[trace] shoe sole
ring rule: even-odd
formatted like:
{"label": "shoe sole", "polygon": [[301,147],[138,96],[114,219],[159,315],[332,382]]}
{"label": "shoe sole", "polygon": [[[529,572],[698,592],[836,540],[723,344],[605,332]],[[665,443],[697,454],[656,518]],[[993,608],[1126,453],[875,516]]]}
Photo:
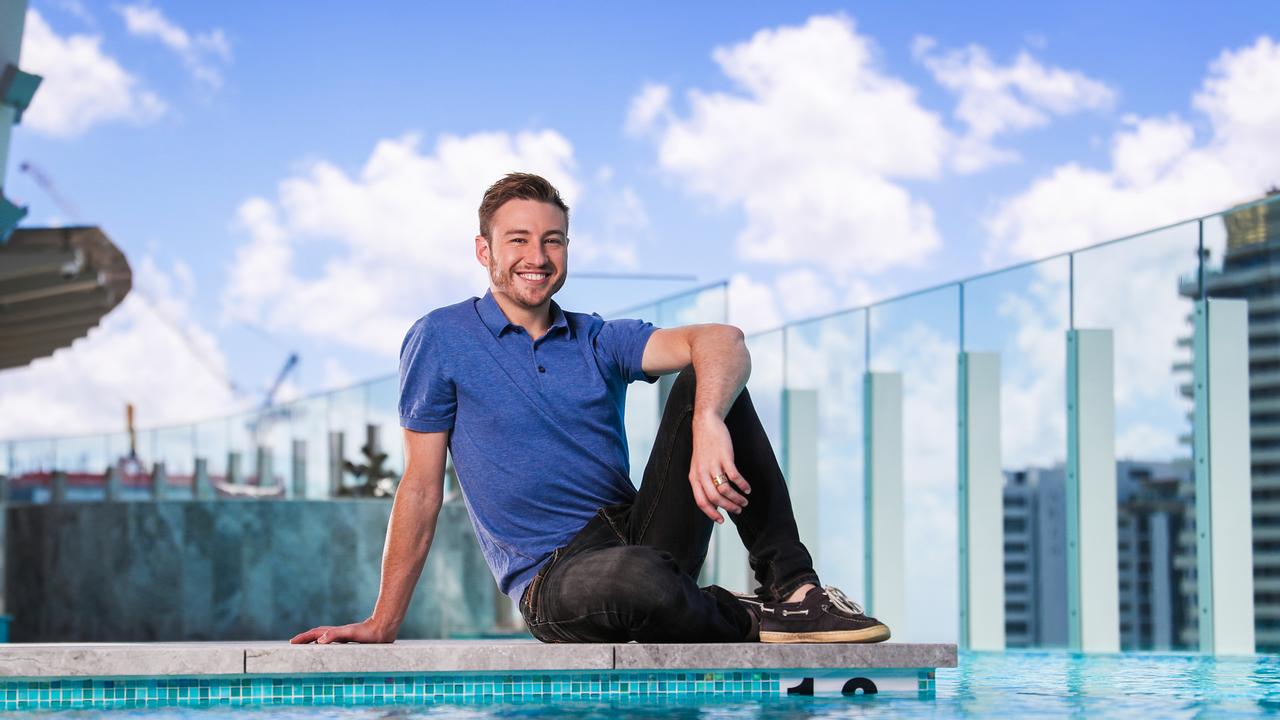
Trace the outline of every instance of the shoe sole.
{"label": "shoe sole", "polygon": [[765,643],[872,643],[884,641],[890,639],[890,629],[882,624],[857,630],[809,632],[789,632],[761,631],[759,635],[760,642]]}

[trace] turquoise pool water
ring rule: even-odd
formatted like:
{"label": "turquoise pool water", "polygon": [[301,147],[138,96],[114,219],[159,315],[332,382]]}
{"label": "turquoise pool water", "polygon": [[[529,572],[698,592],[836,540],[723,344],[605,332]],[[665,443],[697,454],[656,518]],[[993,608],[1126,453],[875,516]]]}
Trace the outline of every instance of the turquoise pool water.
{"label": "turquoise pool water", "polygon": [[118,718],[211,718],[227,716],[273,720],[296,718],[309,720],[420,717],[457,718],[548,718],[552,717],[623,718],[728,718],[877,717],[1045,717],[1132,718],[1253,717],[1280,715],[1280,656],[1261,656],[1253,659],[1219,660],[1187,655],[1142,655],[1084,656],[1053,652],[1012,652],[1000,654],[962,653],[959,668],[938,670],[934,698],[874,696],[842,697],[711,698],[628,698],[617,700],[546,701],[526,700],[499,703],[339,706],[258,706],[250,708],[160,709],[105,711],[39,711],[12,715],[29,718],[99,717]]}

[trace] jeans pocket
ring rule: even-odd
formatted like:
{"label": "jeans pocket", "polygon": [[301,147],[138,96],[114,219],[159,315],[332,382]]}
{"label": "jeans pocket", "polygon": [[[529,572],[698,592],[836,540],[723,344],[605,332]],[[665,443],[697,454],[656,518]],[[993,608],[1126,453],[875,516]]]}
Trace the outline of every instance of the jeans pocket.
{"label": "jeans pocket", "polygon": [[541,619],[538,612],[541,606],[541,593],[543,589],[545,578],[562,555],[564,547],[555,549],[550,557],[531,581],[522,594],[522,601],[520,605],[521,612],[527,626],[531,627],[539,623]]}

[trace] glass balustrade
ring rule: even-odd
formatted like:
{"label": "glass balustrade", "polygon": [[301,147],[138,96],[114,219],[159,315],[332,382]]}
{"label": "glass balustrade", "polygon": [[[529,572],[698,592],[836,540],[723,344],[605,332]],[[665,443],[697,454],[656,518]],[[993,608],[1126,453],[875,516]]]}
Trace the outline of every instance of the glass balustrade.
{"label": "glass balustrade", "polygon": [[[1122,650],[1196,648],[1200,607],[1197,599],[1195,301],[1204,298],[1245,301],[1247,310],[1248,426],[1259,647],[1280,646],[1280,461],[1280,373],[1280,218],[1280,195],[1262,202],[868,305],[797,322],[747,338],[754,368],[747,387],[788,479],[797,515],[821,576],[858,598],[868,594],[868,452],[882,431],[868,426],[868,376],[899,380],[902,606],[895,639],[952,642],[959,640],[963,583],[961,572],[961,432],[960,353],[982,354],[998,362],[998,426],[980,429],[998,436],[1000,499],[991,521],[1001,525],[1000,576],[1005,642],[1010,647],[1065,647],[1077,642],[1080,572],[1091,567],[1109,580],[1112,571],[1081,555],[1075,523],[1098,509],[1072,503],[1085,473],[1096,483],[1099,467],[1115,466],[1115,639]],[[139,430],[134,441],[144,468],[161,459],[172,475],[189,475],[196,457],[206,458],[211,476],[229,482],[228,456],[239,454],[241,481],[253,476],[257,447],[269,447],[277,479],[290,484],[294,441],[305,441],[306,497],[329,497],[333,438],[342,437],[342,458],[360,464],[369,426],[376,428],[389,471],[403,470],[403,450],[396,414],[397,378],[389,376],[279,405],[270,419],[254,411],[177,427]],[[127,434],[16,440],[0,443],[0,467],[10,478],[10,498],[41,502],[42,479],[53,471],[99,473],[129,451]],[[609,315],[644,319],[665,327],[726,320],[729,285],[720,283]],[[670,378],[629,387],[625,420],[634,482],[638,482],[650,452]],[[740,590],[752,590],[745,556],[731,525],[717,529],[702,579]],[[344,485],[358,480],[343,469]]]}

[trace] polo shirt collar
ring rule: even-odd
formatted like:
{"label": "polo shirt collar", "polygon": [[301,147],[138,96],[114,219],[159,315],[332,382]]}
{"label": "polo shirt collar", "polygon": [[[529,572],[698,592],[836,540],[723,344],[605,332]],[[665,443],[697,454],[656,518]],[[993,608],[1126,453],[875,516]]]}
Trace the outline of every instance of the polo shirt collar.
{"label": "polo shirt collar", "polygon": [[[491,291],[486,291],[485,295],[477,303],[478,312],[483,322],[495,337],[500,337],[509,329],[518,327],[507,318],[493,296]],[[572,336],[572,332],[565,314],[554,300],[550,305],[552,322],[548,330],[548,336],[558,328],[562,328]]]}

